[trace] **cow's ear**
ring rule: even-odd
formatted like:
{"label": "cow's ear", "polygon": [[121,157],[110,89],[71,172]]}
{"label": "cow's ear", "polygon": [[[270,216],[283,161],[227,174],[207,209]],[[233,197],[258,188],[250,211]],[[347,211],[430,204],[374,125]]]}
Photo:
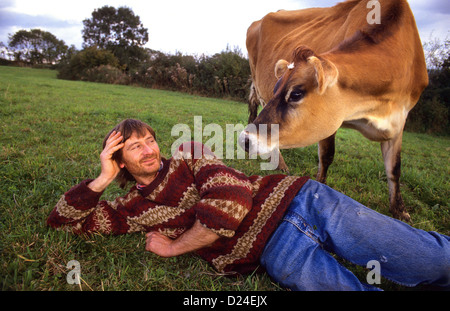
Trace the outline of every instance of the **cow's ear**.
{"label": "cow's ear", "polygon": [[282,59],[278,61],[275,66],[275,77],[278,79],[280,79],[283,74],[284,74],[288,67],[289,63],[289,62],[283,59]]}
{"label": "cow's ear", "polygon": [[312,56],[308,58],[308,63],[314,66],[316,74],[316,78],[318,86],[317,92],[321,95],[324,93],[327,88],[333,85],[337,82],[338,76],[338,70],[332,62],[325,59],[320,59],[316,56]]}

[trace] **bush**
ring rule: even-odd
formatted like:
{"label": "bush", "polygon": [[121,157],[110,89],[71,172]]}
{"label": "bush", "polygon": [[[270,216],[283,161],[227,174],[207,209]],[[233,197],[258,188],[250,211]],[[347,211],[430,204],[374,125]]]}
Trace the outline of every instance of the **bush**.
{"label": "bush", "polygon": [[148,50],[146,59],[136,71],[125,74],[119,63],[118,59],[108,50],[102,50],[95,47],[89,47],[62,60],[58,68],[58,78],[65,79],[120,84],[134,84],[146,87],[166,89],[213,97],[222,97],[245,101],[247,100],[250,83],[250,69],[248,61],[239,50],[232,51],[228,48],[224,51],[211,56],[204,55],[197,57],[179,54],[172,55],[166,54],[158,51]]}
{"label": "bush", "polygon": [[130,79],[128,75],[127,75],[121,70],[115,67],[108,65],[103,65],[85,70],[81,78],[83,80],[92,82],[96,82],[112,84],[125,84],[123,85],[129,84]]}
{"label": "bush", "polygon": [[409,114],[406,126],[406,131],[421,132],[431,134],[450,134],[449,113],[449,108],[438,96],[434,96],[430,99],[421,98],[415,107],[411,111]]}
{"label": "bush", "polygon": [[429,85],[424,91],[419,101],[409,114],[406,126],[406,130],[418,132],[423,132],[431,134],[448,135],[450,134],[450,123],[449,119],[450,99],[450,53],[447,49],[445,58],[434,68],[428,70],[429,78]]}
{"label": "bush", "polygon": [[[109,68],[119,68],[119,61],[110,51],[98,49],[98,48],[94,46],[85,49],[75,54],[68,59],[64,59],[58,66],[59,73],[58,74],[58,78],[72,80],[85,80],[92,81],[86,78],[93,75],[92,69],[102,66],[109,66]],[[91,69],[91,73],[87,72]]]}
{"label": "bush", "polygon": [[214,97],[224,97],[242,100],[246,100],[248,95],[250,75],[251,75],[248,60],[242,56],[241,52],[237,50],[232,51],[227,48],[227,50],[212,56],[207,56],[203,55],[199,57],[188,56],[180,54],[170,55],[155,51],[149,51],[150,55],[150,60],[142,65],[139,71],[133,74],[133,82],[147,87],[162,88],[192,93]]}

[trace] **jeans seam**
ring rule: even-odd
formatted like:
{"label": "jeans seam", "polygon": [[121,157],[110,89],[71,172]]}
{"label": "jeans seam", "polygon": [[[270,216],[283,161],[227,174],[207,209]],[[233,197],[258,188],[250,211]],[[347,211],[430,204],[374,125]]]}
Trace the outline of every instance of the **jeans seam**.
{"label": "jeans seam", "polygon": [[[297,223],[287,218],[284,218],[283,220],[293,225],[294,226],[301,232],[310,238],[315,242],[322,246],[322,245],[316,235],[314,234],[309,230],[303,230],[302,227],[301,229]],[[306,228],[307,227],[310,226],[302,220],[300,220]]]}

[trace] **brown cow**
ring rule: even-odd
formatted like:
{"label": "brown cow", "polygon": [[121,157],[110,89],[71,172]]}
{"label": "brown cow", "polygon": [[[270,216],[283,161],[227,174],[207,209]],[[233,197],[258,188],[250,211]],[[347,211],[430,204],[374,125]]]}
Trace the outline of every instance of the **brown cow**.
{"label": "brown cow", "polygon": [[[424,54],[413,15],[406,0],[350,0],[328,8],[316,8],[294,11],[281,11],[266,15],[263,19],[252,24],[247,32],[247,46],[253,81],[250,107],[252,126],[279,124],[279,146],[271,145],[269,129],[266,137],[249,131],[248,127],[240,134],[240,144],[248,151],[250,146],[260,146],[262,150],[277,148],[283,149],[301,147],[319,142],[319,165],[317,180],[325,183],[328,166],[333,162],[336,131],[341,127],[356,129],[369,139],[380,142],[388,181],[390,197],[390,211],[396,218],[409,221],[410,217],[406,210],[400,193],[399,180],[400,175],[402,134],[407,115],[417,102],[428,81]],[[370,15],[379,13],[380,24],[371,23]],[[262,104],[264,108],[254,120],[258,104]]]}

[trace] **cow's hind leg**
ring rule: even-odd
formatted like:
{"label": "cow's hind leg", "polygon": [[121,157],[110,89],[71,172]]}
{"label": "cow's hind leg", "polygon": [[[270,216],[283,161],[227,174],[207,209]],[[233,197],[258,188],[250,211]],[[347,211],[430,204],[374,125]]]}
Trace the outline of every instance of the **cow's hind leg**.
{"label": "cow's hind leg", "polygon": [[318,172],[316,178],[316,180],[322,183],[326,183],[327,173],[329,167],[332,163],[334,158],[335,150],[335,140],[336,132],[334,134],[318,143],[318,149],[319,163]]}
{"label": "cow's hind leg", "polygon": [[388,141],[381,142],[381,148],[384,160],[385,168],[388,181],[390,202],[390,211],[393,216],[398,219],[410,222],[410,216],[406,210],[402,198],[400,190],[400,183],[399,181],[401,173],[401,158],[402,132],[400,132],[397,136],[392,139]]}
{"label": "cow's hind leg", "polygon": [[260,104],[260,102],[254,85],[252,82],[250,89],[250,91],[248,101],[248,109],[249,113],[248,124],[251,124],[256,119],[258,112],[258,108]]}

